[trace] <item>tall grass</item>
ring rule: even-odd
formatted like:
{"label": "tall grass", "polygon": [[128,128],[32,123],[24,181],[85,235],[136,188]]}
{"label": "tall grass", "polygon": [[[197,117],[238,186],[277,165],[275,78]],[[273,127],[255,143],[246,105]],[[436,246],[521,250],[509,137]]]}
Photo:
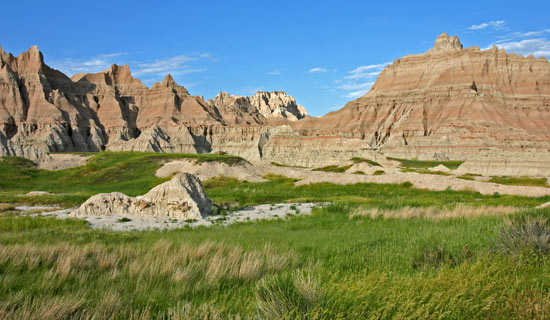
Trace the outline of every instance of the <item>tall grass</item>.
{"label": "tall grass", "polygon": [[[237,224],[231,226],[163,231],[117,232],[90,229],[84,221],[26,217],[0,217],[0,319],[285,319],[422,319],[431,318],[472,319],[480,318],[503,319],[548,318],[550,312],[550,264],[547,251],[549,209],[514,211],[518,208],[529,208],[547,202],[550,198],[529,198],[500,195],[489,196],[473,192],[416,190],[409,184],[390,185],[360,184],[342,186],[324,183],[295,187],[293,179],[270,175],[265,183],[247,183],[224,177],[205,182],[206,192],[221,208],[251,204],[305,201],[328,202],[324,207],[314,209],[312,215],[293,217],[289,219]],[[161,165],[155,154],[118,154],[100,153],[84,167],[68,169],[69,179],[58,173],[46,173],[19,159],[7,167],[4,179],[14,173],[15,181],[3,181],[2,199],[14,197],[16,192],[40,189],[46,191],[58,190],[68,194],[46,199],[72,202],[92,192],[116,190],[135,194],[162,180],[152,174]],[[112,174],[109,181],[100,180]],[[4,205],[6,211],[14,205]]]}
{"label": "tall grass", "polygon": [[386,219],[404,219],[419,218],[435,220],[462,218],[470,218],[488,215],[508,215],[520,211],[520,208],[509,206],[478,206],[476,207],[459,204],[453,207],[445,207],[441,208],[435,207],[404,207],[396,209],[365,208],[359,207],[352,211],[349,218],[362,217],[378,218],[382,217]]}

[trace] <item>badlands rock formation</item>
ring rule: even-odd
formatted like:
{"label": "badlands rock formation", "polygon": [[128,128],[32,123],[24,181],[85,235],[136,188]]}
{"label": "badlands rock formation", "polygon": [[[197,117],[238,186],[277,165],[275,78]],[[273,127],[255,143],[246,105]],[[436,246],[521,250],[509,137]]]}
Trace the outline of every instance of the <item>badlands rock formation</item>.
{"label": "badlands rock formation", "polygon": [[307,112],[304,107],[296,103],[294,97],[288,95],[284,92],[279,91],[271,92],[260,91],[252,96],[246,97],[234,95],[230,95],[226,92],[221,92],[213,99],[208,101],[209,104],[221,110],[226,114],[234,114],[237,116],[243,114],[260,114],[267,118],[282,118],[294,121],[299,120],[307,116]]}
{"label": "badlands rock formation", "polygon": [[285,123],[286,119],[295,120],[305,117],[305,110],[295,102],[294,98],[281,92],[260,92],[251,97],[237,98],[247,103],[228,103],[234,98],[215,99],[208,103],[198,96],[191,96],[185,88],[176,84],[171,76],[167,75],[162,82],[156,83],[149,89],[139,80],[132,77],[128,66],[113,66],[102,72],[94,74],[77,74],[71,78],[47,66],[37,46],[16,57],[6,53],[0,47],[0,155],[15,155],[35,159],[42,159],[47,152],[68,151],[132,150],[166,152],[206,152],[221,150],[251,158],[259,159],[261,146],[273,127],[268,124],[271,117],[280,118],[279,123]]}
{"label": "badlands rock formation", "polygon": [[79,217],[84,216],[119,215],[127,215],[170,218],[181,219],[193,219],[198,220],[210,214],[212,202],[204,192],[200,181],[196,176],[186,173],[182,173],[177,175],[169,181],[156,186],[143,196],[131,197],[119,192],[98,194],[91,197],[76,210],[71,213],[71,216]]}
{"label": "badlands rock formation", "polygon": [[550,147],[550,67],[546,58],[525,57],[507,53],[502,49],[480,50],[478,46],[464,49],[458,38],[442,34],[437,38],[433,48],[422,54],[406,56],[396,60],[381,73],[368,94],[347,104],[344,108],[317,119],[308,119],[295,124],[292,128],[306,131],[303,139],[317,140],[321,137],[345,138],[349,141],[362,141],[363,148],[369,148],[393,157],[426,159],[457,160],[475,159],[482,160],[521,160],[547,161]]}
{"label": "badlands rock formation", "polygon": [[433,48],[422,54],[406,56],[396,60],[381,73],[369,93],[349,103],[343,108],[319,118],[307,117],[304,109],[291,97],[279,92],[260,92],[251,97],[240,97],[222,93],[208,101],[190,94],[169,76],[149,89],[131,75],[128,66],[114,66],[100,73],[76,75],[71,79],[44,64],[41,54],[35,46],[16,58],[0,49],[0,155],[20,155],[35,159],[42,157],[47,151],[71,151],[126,150],[169,152],[207,152],[224,151],[254,161],[273,161],[289,165],[316,166],[339,163],[357,156],[379,161],[388,156],[429,160],[468,160],[484,162],[514,163],[517,168],[528,159],[543,171],[549,175],[550,141],[550,66],[546,58],[524,57],[496,48],[481,51],[478,47],[463,48],[458,38],[442,34],[436,40]]}

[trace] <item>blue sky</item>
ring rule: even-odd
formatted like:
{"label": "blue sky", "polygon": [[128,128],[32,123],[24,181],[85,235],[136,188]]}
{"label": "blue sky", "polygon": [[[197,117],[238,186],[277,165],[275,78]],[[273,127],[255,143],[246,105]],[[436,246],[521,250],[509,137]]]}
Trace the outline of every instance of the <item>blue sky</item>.
{"label": "blue sky", "polygon": [[405,4],[391,1],[201,1],[58,1],[8,1],[2,4],[0,46],[16,55],[37,44],[48,64],[70,75],[80,72],[99,72],[113,63],[130,65],[133,74],[149,86],[170,72],[177,82],[187,87],[192,94],[211,98],[221,91],[247,96],[258,90],[282,90],[292,95],[313,115],[318,116],[337,109],[366,92],[384,65],[403,55],[421,53],[431,48],[437,35],[443,32],[459,36],[465,47],[476,46],[483,48],[496,44],[512,52],[550,57],[550,1],[524,1],[513,6],[501,1],[464,1],[448,3],[441,1],[413,1]]}

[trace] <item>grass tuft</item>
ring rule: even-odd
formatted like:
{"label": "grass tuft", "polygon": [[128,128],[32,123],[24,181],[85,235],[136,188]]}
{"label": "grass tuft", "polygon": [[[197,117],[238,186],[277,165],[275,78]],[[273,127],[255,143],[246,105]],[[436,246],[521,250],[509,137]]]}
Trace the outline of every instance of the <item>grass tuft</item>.
{"label": "grass tuft", "polygon": [[377,162],[372,160],[359,157],[355,157],[351,159],[350,160],[357,164],[358,163],[367,163],[373,166],[377,166],[381,167],[381,165]]}
{"label": "grass tuft", "polygon": [[330,165],[325,167],[317,168],[313,169],[312,171],[332,172],[338,173],[342,173],[348,170],[352,165],[341,166],[335,165]]}
{"label": "grass tuft", "polygon": [[533,256],[539,259],[550,253],[550,218],[542,216],[534,217],[525,216],[515,219],[509,220],[501,227],[499,237],[495,245],[497,251],[519,258],[529,257]]}

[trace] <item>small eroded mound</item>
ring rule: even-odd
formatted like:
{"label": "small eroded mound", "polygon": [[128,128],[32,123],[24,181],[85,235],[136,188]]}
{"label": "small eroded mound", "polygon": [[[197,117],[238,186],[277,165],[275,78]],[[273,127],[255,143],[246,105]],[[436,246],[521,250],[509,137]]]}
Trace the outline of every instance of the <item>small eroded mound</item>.
{"label": "small eroded mound", "polygon": [[130,215],[135,216],[161,217],[183,219],[201,219],[209,214],[211,210],[212,202],[205,193],[202,187],[200,180],[194,175],[187,173],[183,173],[177,175],[169,181],[156,186],[143,196],[131,197],[119,192],[98,194],[91,197],[76,210],[69,215],[74,216]]}
{"label": "small eroded mound", "polygon": [[37,162],[38,168],[48,170],[59,170],[71,168],[75,167],[84,166],[86,162],[92,156],[86,156],[78,154],[70,154],[49,154]]}
{"label": "small eroded mound", "polygon": [[186,159],[184,160],[178,160],[169,162],[165,164],[155,172],[155,176],[163,178],[168,177],[174,174],[185,172],[191,173],[199,177],[202,181],[219,176],[223,176],[232,177],[242,181],[257,182],[267,181],[263,178],[264,172],[252,164],[245,161],[242,161],[236,164],[231,165],[221,162],[210,161],[208,162],[198,162],[193,159]]}

